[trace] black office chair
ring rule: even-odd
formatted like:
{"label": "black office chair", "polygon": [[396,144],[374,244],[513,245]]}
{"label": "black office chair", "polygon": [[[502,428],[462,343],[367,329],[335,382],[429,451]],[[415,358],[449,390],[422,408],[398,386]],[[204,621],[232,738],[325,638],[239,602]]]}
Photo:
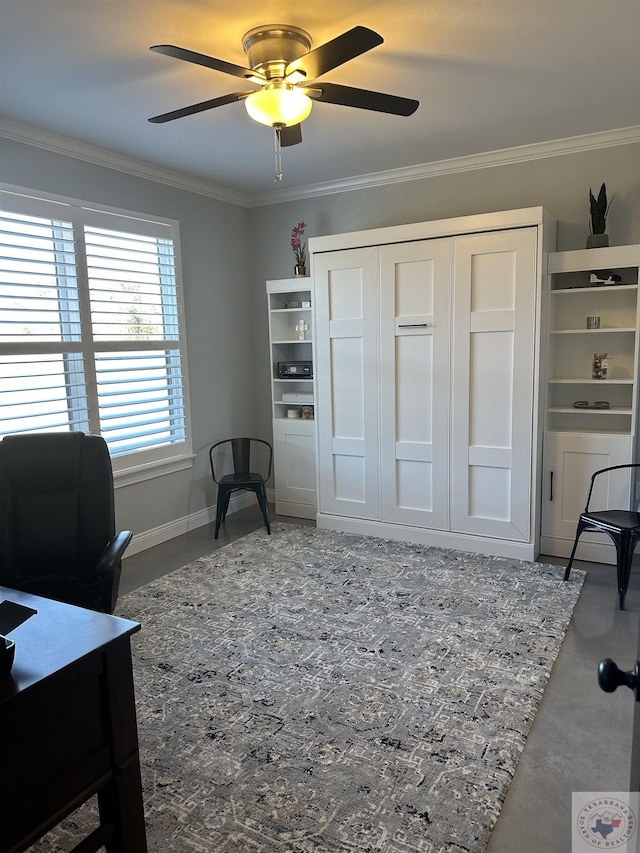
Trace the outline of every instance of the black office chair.
{"label": "black office chair", "polygon": [[112,614],[117,600],[123,554],[132,537],[131,531],[116,532],[112,466],[108,449],[103,437],[77,432],[7,435],[0,443],[0,585]]}
{"label": "black office chair", "polygon": [[[271,475],[273,453],[271,445],[264,440],[244,437],[224,440],[216,443],[209,449],[209,456],[212,476],[214,481],[218,486],[216,520],[215,525],[215,538],[218,538],[221,521],[225,520],[231,493],[240,490],[252,491],[256,494],[262,513],[267,533],[271,532],[266,493],[266,483]],[[256,454],[263,446],[267,449],[262,455],[267,457],[262,469],[266,473],[256,473],[251,471],[251,467],[260,467],[254,462]]]}
{"label": "black office chair", "polygon": [[624,611],[624,603],[629,583],[633,553],[640,538],[640,513],[636,511],[616,509],[590,511],[589,506],[596,478],[615,470],[639,468],[640,463],[614,466],[598,470],[592,475],[584,512],[580,515],[574,544],[563,580],[568,580],[580,536],[585,531],[599,531],[608,534],[615,544],[617,556],[617,575],[620,609]]}

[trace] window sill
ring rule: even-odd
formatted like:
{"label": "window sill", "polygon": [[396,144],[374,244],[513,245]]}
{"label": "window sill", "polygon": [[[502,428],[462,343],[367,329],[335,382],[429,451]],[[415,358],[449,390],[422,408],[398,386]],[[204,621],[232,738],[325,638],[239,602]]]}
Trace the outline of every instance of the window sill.
{"label": "window sill", "polygon": [[195,458],[195,454],[187,454],[181,456],[147,463],[119,470],[114,470],[114,488],[118,488],[128,486],[184,470],[191,469]]}

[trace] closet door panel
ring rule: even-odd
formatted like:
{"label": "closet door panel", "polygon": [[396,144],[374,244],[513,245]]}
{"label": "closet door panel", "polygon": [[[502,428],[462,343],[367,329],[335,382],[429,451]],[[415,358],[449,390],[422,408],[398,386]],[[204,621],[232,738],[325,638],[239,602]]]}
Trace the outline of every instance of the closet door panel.
{"label": "closet door panel", "polygon": [[[569,557],[574,542],[579,516],[583,511],[592,474],[599,469],[628,463],[633,454],[633,439],[631,435],[599,434],[583,432],[547,432],[544,437],[542,521],[544,534],[541,541],[542,553]],[[592,506],[600,508],[631,507],[635,502],[630,499],[637,490],[627,470],[597,478]],[[585,532],[580,539],[575,558],[616,564],[615,548],[607,535],[595,532]]]}
{"label": "closet door panel", "polygon": [[382,518],[387,521],[424,527],[446,528],[448,524],[448,488],[449,335],[449,306],[451,251],[451,240],[447,239],[384,246],[380,251],[381,296],[380,313]]}
{"label": "closet door panel", "polygon": [[319,504],[320,512],[379,520],[378,404],[377,365],[378,265],[376,249],[356,249],[319,255],[314,258],[316,341],[316,385],[319,462]]}
{"label": "closet door panel", "polygon": [[537,231],[532,228],[455,238],[454,250],[453,367],[452,530],[520,541],[529,541],[531,522],[531,478]]}
{"label": "closet door panel", "polygon": [[315,433],[313,421],[299,419],[273,418],[273,432],[276,487],[276,511],[281,514],[292,515],[299,511],[304,512],[300,517],[315,517],[316,503],[316,470]]}

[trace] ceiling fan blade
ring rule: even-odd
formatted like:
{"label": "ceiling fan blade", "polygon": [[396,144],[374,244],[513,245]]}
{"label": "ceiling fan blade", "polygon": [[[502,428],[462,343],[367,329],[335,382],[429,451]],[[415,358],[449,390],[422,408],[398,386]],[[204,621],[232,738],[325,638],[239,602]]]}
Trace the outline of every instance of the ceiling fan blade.
{"label": "ceiling fan blade", "polygon": [[150,46],[151,51],[186,61],[246,79],[254,79],[260,83],[267,79],[260,73],[222,60],[169,44]]}
{"label": "ceiling fan blade", "polygon": [[311,85],[315,90],[320,90],[320,95],[309,92],[310,96],[322,102],[341,105],[397,115],[408,116],[414,113],[419,105],[419,101],[377,92],[335,84],[314,81]]}
{"label": "ceiling fan blade", "polygon": [[362,26],[357,26],[343,34],[311,51],[290,63],[285,70],[286,79],[294,72],[298,72],[307,80],[315,78],[383,43],[383,38],[374,31]]}
{"label": "ceiling fan blade", "polygon": [[302,135],[301,124],[297,124],[290,126],[281,128],[280,133],[281,146],[284,147],[291,146],[302,142]]}
{"label": "ceiling fan blade", "polygon": [[245,99],[250,94],[256,90],[247,90],[249,91],[238,92],[212,99],[179,109],[149,118],[148,121],[152,123],[162,123],[188,116],[217,107]]}

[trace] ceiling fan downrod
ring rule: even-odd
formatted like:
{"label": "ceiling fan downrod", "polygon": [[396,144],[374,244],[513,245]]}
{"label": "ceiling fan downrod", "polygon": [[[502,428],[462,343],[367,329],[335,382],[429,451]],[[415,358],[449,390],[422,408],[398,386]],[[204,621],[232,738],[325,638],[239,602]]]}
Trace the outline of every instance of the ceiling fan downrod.
{"label": "ceiling fan downrod", "polygon": [[273,125],[274,131],[275,157],[275,170],[274,181],[278,182],[282,180],[283,175],[282,168],[282,155],[281,132],[284,125],[277,123]]}

